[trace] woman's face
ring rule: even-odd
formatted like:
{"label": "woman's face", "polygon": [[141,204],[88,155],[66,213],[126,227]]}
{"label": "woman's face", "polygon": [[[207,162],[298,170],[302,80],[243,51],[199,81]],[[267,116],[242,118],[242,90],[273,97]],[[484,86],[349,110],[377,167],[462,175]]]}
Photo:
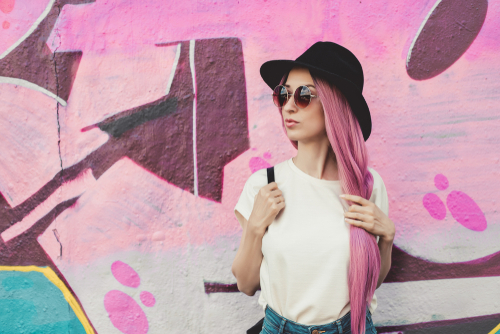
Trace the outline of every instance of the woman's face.
{"label": "woman's face", "polygon": [[[282,109],[282,114],[288,138],[293,141],[309,142],[312,141],[324,140],[326,136],[325,121],[323,107],[318,97],[312,98],[310,103],[306,108],[302,109],[297,108],[291,95],[289,99]],[[302,85],[308,86],[312,95],[318,95],[312,78],[308,69],[295,67],[290,71],[287,79],[284,84],[290,94],[293,94],[297,88]]]}

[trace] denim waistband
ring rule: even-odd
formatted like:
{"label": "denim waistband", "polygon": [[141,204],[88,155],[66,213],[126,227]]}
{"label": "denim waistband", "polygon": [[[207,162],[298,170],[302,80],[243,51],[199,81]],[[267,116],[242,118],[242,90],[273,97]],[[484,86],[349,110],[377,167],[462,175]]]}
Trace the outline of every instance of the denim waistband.
{"label": "denim waistband", "polygon": [[[311,334],[316,330],[314,333],[323,334],[350,333],[351,320],[350,311],[339,319],[329,323],[321,325],[306,325],[295,322],[280,315],[267,304],[265,312],[264,328],[267,328],[267,332],[263,331],[265,333],[269,332],[273,334],[291,333],[296,334]],[[371,322],[371,315],[367,308],[367,328]]]}

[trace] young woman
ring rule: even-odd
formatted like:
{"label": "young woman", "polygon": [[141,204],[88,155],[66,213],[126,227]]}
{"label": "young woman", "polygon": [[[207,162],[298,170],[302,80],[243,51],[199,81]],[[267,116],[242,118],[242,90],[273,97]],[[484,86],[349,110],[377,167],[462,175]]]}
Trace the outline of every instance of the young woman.
{"label": "young woman", "polygon": [[259,304],[266,310],[262,333],[270,334],[285,333],[293,334],[376,333],[371,317],[377,305],[375,291],[382,283],[390,268],[392,246],[395,233],[394,223],[388,218],[388,197],[382,177],[368,165],[368,154],[365,143],[371,132],[371,119],[368,107],[362,95],[363,75],[361,64],[349,50],[333,42],[317,42],[295,60],[275,60],[264,63],[261,68],[261,74],[265,82],[273,89],[273,99],[281,114],[286,135],[297,150],[296,156],[275,165],[275,181],[267,185],[267,170],[262,169],[252,174],[245,184],[235,209],[235,214],[243,229],[241,242],[232,266],[239,290],[251,296],[260,288]]}

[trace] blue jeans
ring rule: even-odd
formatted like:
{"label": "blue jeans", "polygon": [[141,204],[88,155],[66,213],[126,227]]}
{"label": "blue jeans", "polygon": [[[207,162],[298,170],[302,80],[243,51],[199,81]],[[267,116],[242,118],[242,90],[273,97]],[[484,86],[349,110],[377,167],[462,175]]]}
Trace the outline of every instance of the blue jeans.
{"label": "blue jeans", "polygon": [[[260,334],[314,334],[339,334],[351,334],[351,327],[350,311],[342,317],[330,323],[322,325],[313,325],[309,326],[297,323],[283,317],[267,305],[266,307],[263,328]],[[366,326],[365,334],[378,334],[372,321],[371,314],[367,307]]]}

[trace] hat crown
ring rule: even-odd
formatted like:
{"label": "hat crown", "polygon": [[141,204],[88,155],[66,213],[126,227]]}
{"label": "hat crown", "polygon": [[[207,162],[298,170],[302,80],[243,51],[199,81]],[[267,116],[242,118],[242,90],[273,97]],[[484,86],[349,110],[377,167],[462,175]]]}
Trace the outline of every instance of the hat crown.
{"label": "hat crown", "polygon": [[314,67],[322,69],[335,74],[345,79],[350,81],[362,92],[364,81],[364,77],[361,64],[353,53],[344,47],[332,42],[317,42],[296,59],[296,61],[310,65],[312,70],[314,71]]}
{"label": "hat crown", "polygon": [[317,42],[310,47],[301,55],[295,60],[288,60],[284,59],[267,61],[260,67],[260,73],[263,79],[270,88],[274,89],[294,66],[304,67],[308,68],[312,75],[316,75],[335,85],[342,93],[346,98],[352,110],[358,121],[366,141],[370,135],[372,126],[371,120],[370,111],[362,93],[364,82],[364,77],[362,67],[359,61],[353,53],[344,47],[333,42],[326,42]]}

